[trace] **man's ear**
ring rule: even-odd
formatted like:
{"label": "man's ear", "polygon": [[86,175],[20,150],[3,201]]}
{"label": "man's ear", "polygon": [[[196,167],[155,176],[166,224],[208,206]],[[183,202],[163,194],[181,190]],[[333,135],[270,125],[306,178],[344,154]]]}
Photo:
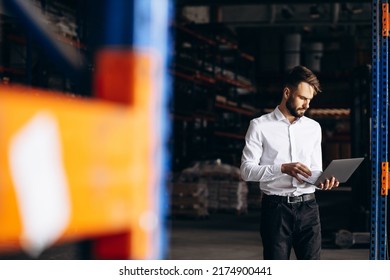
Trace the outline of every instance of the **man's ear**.
{"label": "man's ear", "polygon": [[283,95],[285,99],[288,99],[289,95],[290,97],[291,91],[288,87],[284,87],[283,91]]}

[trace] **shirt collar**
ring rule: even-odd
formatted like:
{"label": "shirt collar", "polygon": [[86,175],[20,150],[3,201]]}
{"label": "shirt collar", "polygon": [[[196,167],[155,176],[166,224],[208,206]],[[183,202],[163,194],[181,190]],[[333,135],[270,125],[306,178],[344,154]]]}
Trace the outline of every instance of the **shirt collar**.
{"label": "shirt collar", "polygon": [[[290,123],[286,117],[285,117],[281,111],[280,112],[279,106],[277,106],[274,111],[274,115],[276,119],[276,120],[281,121],[285,121],[289,123],[290,125]],[[296,119],[292,124],[299,122],[303,119],[304,119],[304,115],[303,117]]]}
{"label": "shirt collar", "polygon": [[284,120],[286,119],[282,112],[280,111],[279,106],[277,106],[274,111],[274,115],[276,119],[277,120],[279,121]]}

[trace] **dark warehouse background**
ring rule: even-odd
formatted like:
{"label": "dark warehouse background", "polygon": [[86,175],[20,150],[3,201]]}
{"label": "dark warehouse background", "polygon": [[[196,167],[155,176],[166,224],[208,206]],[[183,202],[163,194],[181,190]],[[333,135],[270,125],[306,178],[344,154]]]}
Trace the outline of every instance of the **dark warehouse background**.
{"label": "dark warehouse background", "polygon": [[[174,127],[173,150],[173,172],[178,176],[174,178],[173,214],[210,218],[208,226],[213,225],[219,213],[239,215],[244,223],[239,223],[239,227],[250,225],[257,230],[260,195],[257,183],[249,183],[244,188],[238,174],[245,133],[250,119],[271,111],[279,104],[281,96],[281,81],[284,73],[295,65],[302,64],[312,69],[319,77],[323,91],[313,101],[307,114],[323,126],[323,163],[325,167],[333,158],[368,157],[370,149],[369,144],[371,33],[371,3],[364,1],[355,2],[275,1],[219,1],[209,6],[206,1],[177,1],[177,12],[174,29],[176,39],[173,72],[175,78],[173,112]],[[369,167],[367,159],[350,180],[336,191],[317,194],[322,213],[324,246],[348,247],[354,243],[353,236],[362,247],[368,246],[369,212]],[[194,189],[201,191],[204,182],[208,186],[208,192],[206,203],[200,199],[189,202],[180,197],[190,184],[200,184]],[[229,229],[230,219],[241,219],[232,216],[220,226]]]}

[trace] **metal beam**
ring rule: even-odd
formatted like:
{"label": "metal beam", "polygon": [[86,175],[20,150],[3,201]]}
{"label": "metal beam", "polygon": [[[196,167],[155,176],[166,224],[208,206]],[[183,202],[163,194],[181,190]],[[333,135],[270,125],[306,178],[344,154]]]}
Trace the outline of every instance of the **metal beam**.
{"label": "metal beam", "polygon": [[372,5],[372,78],[371,105],[371,199],[371,226],[370,259],[381,260],[388,259],[387,242],[387,196],[381,194],[381,179],[382,163],[388,162],[388,108],[389,104],[388,99],[388,37],[382,35],[382,4],[387,4],[387,0],[373,0]]}

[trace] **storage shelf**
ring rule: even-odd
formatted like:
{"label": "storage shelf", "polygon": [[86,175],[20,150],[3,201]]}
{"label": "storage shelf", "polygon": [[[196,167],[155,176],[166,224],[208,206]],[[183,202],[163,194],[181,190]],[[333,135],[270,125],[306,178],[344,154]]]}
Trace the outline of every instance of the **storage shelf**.
{"label": "storage shelf", "polygon": [[179,114],[175,113],[170,115],[171,119],[177,120],[190,121],[195,121],[196,119],[200,119],[210,121],[208,122],[213,122],[217,119],[213,116],[198,114],[187,115]]}
{"label": "storage shelf", "polygon": [[216,80],[210,77],[208,77],[198,73],[196,74],[191,74],[191,75],[180,72],[178,71],[172,70],[169,72],[175,76],[188,81],[196,83],[206,83],[210,85],[212,85],[216,83]]}
{"label": "storage shelf", "polygon": [[231,106],[220,103],[215,103],[215,107],[220,108],[231,111],[236,112],[240,114],[246,115],[249,116],[253,116],[257,113],[255,111],[251,111],[246,109]]}
{"label": "storage shelf", "polygon": [[[172,74],[189,81],[200,80],[213,84],[214,84],[218,81],[219,82],[225,83],[232,86],[244,89],[250,92],[255,92],[256,90],[251,84],[243,82],[237,79],[233,79],[220,74],[213,74],[211,71],[205,74],[206,70],[205,69],[189,67],[178,63],[173,63],[173,70]],[[208,76],[210,75],[215,75],[215,78]]]}
{"label": "storage shelf", "polygon": [[255,92],[257,90],[252,86],[250,85],[240,81],[228,78],[221,75],[217,75],[216,78],[219,81],[221,81],[237,87],[245,89],[251,92]]}
{"label": "storage shelf", "polygon": [[201,41],[213,46],[217,45],[217,43],[213,40],[190,29],[182,25],[175,23],[173,23],[173,26],[177,28],[177,29],[182,31]]}
{"label": "storage shelf", "polygon": [[[55,38],[59,41],[66,44],[67,45],[69,45],[78,49],[86,50],[87,49],[85,45],[82,43],[78,41],[68,37],[57,34]],[[27,40],[24,36],[9,34],[7,37],[8,40],[20,44],[26,44]]]}
{"label": "storage shelf", "polygon": [[9,67],[5,67],[0,65],[0,72],[3,73],[8,73],[18,75],[25,75],[25,71],[24,69],[20,69]]}
{"label": "storage shelf", "polygon": [[[256,90],[253,86],[249,85],[237,80],[230,79],[220,75],[218,75],[214,78],[206,75],[199,72],[190,73],[190,74],[179,71],[175,69],[173,69],[169,72],[173,75],[188,81],[198,83],[207,83],[211,85],[215,85],[218,82],[230,85],[239,88],[247,90],[249,92],[253,92],[253,94]],[[190,68],[187,69],[190,70]]]}
{"label": "storage shelf", "polygon": [[243,134],[234,133],[221,131],[216,131],[213,133],[217,136],[231,138],[242,140],[245,139],[245,135]]}

